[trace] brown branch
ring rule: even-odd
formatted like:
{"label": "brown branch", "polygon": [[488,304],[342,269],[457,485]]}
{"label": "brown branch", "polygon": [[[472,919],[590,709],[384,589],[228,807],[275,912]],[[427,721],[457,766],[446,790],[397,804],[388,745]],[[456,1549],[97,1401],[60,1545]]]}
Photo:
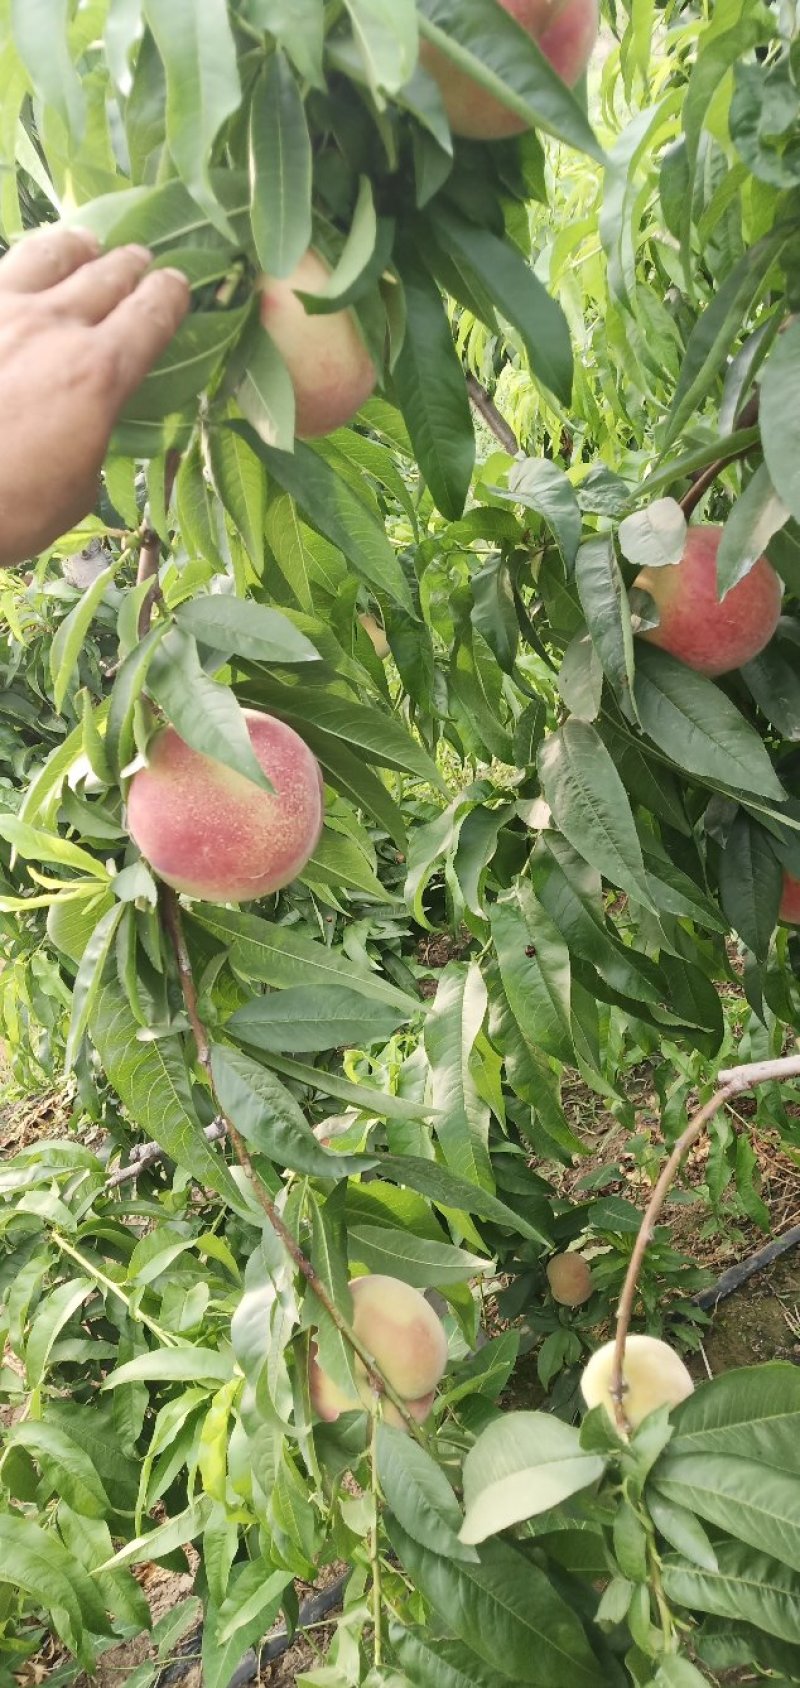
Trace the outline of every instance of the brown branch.
{"label": "brown branch", "polygon": [[514,457],[520,453],[519,443],[512,429],[497,408],[485,388],[473,375],[468,373],[466,377],[467,391],[470,402],[486,423],[504,450]]}
{"label": "brown branch", "polygon": [[[149,1142],[133,1147],[129,1164],[118,1168],[109,1176],[103,1187],[104,1192],[108,1191],[138,1178],[143,1171],[165,1158],[165,1153],[158,1143]],[[215,1141],[227,1135],[227,1126],[222,1118],[216,1118],[211,1124],[204,1128],[204,1135],[209,1142]]]}
{"label": "brown branch", "polygon": [[631,1429],[624,1411],[625,1384],[623,1371],[626,1340],[633,1311],[639,1275],[650,1242],[673,1180],[685,1155],[698,1139],[716,1113],[736,1096],[762,1083],[800,1077],[800,1054],[731,1068],[719,1073],[720,1087],[705,1105],[694,1115],[676,1143],[658,1178],[643,1218],[629,1264],[618,1308],[615,1347],[610,1389],[618,1428],[627,1438]]}
{"label": "brown branch", "polygon": [[[141,548],[137,573],[137,586],[150,579],[151,585],[141,605],[138,623],[139,639],[143,638],[149,630],[155,605],[162,598],[158,575],[160,561],[161,543],[159,535],[145,522],[140,530]],[[165,507],[169,506],[174,482],[180,462],[180,453],[172,449],[166,456],[164,470],[164,499]]]}
{"label": "brown branch", "polygon": [[[733,462],[746,456],[754,447],[750,444],[722,456],[693,477],[693,484],[679,504],[687,521],[720,473]],[[759,409],[759,394],[755,393],[741,411],[735,421],[735,431],[752,428],[758,419]]]}
{"label": "brown branch", "polygon": [[[376,1395],[384,1394],[397,1409],[407,1427],[418,1440],[424,1440],[424,1434],[410,1412],[406,1403],[380,1371],[374,1358],[336,1305],[322,1280],[285,1223],[255,1168],[241,1135],[229,1117],[220,1109],[220,1116],[239,1162],[268,1221],[299,1271],[339,1332],[365,1366],[370,1386]],[[173,889],[164,887],[162,897],[162,914],[175,956],[186,1010],[195,1042],[198,1061],[206,1073],[214,1095],[210,1044],[207,1031],[200,1014],[191,961],[186,943],[179,900]]]}

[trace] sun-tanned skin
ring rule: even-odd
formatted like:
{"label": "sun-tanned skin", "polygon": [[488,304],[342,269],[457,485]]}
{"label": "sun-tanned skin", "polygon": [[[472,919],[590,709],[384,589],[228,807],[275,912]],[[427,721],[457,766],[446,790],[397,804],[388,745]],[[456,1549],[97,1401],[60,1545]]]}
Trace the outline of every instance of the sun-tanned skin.
{"label": "sun-tanned skin", "polygon": [[102,256],[91,232],[57,227],[27,236],[0,261],[0,391],[2,395],[2,449],[0,453],[0,566],[14,566],[34,556],[86,516],[95,504],[100,470],[118,414],[170,342],[189,308],[188,282],[177,270],[163,269],[148,273],[151,254],[140,246],[123,247]]}

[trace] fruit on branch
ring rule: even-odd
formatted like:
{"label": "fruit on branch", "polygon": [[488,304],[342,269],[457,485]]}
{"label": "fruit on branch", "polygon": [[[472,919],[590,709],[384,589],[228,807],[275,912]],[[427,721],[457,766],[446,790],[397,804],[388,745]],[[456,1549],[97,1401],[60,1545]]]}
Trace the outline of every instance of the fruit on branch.
{"label": "fruit on branch", "polygon": [[[447,1341],[442,1323],[420,1291],[390,1276],[376,1274],[355,1279],[350,1285],[353,1302],[352,1328],[374,1360],[377,1368],[405,1403],[412,1416],[421,1423],[428,1414],[447,1362]],[[352,1394],[342,1389],[322,1370],[314,1344],[310,1356],[309,1377],[311,1403],[318,1416],[331,1423],[343,1412],[372,1406],[373,1394],[366,1368],[357,1356],[355,1360],[355,1385]],[[396,1428],[403,1428],[402,1416],[390,1401],[383,1408],[384,1419]]]}
{"label": "fruit on branch", "polygon": [[148,745],[147,766],[134,773],[126,800],[129,833],[156,873],[170,886],[193,897],[214,902],[239,902],[268,895],[291,882],[302,870],[319,841],[323,820],[323,783],[318,763],[306,744],[290,726],[260,711],[243,711],[254,754],[275,789],[270,794],[225,765],[189,747],[170,725],[159,731]]}
{"label": "fruit on branch", "polygon": [[[652,1412],[662,1406],[674,1407],[690,1395],[695,1387],[682,1358],[662,1340],[643,1334],[633,1334],[627,1336],[623,1368],[624,1391],[622,1405],[627,1422],[633,1430]],[[588,1409],[603,1405],[612,1422],[616,1423],[615,1406],[611,1391],[615,1345],[610,1341],[592,1355],[581,1377],[581,1389]]]}
{"label": "fruit on branch", "polygon": [[547,1264],[546,1272],[552,1296],[557,1303],[570,1307],[576,1307],[586,1302],[592,1294],[593,1286],[589,1264],[581,1254],[573,1252],[567,1252],[553,1256]]}
{"label": "fruit on branch", "polygon": [[390,654],[390,648],[384,629],[371,613],[361,613],[358,617],[359,623],[369,638],[379,659],[383,662]]}
{"label": "fruit on branch", "polygon": [[696,671],[713,677],[735,670],[756,656],[771,639],[781,612],[782,583],[765,556],[761,556],[749,572],[719,602],[716,584],[717,555],[724,530],[720,526],[698,525],[689,529],[683,556],[676,565],[642,569],[633,584],[653,597],[660,619],[658,627],[644,631],[640,636],[670,653]]}
{"label": "fruit on branch", "polygon": [[[543,55],[566,84],[573,86],[584,72],[597,39],[599,20],[598,0],[497,0],[499,4],[538,46]],[[498,140],[522,133],[527,126],[523,120],[454,63],[441,49],[425,40],[420,48],[420,62],[437,82],[452,131],[457,136],[482,140]]]}
{"label": "fruit on branch", "polygon": [[784,872],[779,910],[779,919],[784,923],[796,925],[800,924],[800,879],[787,872]]}
{"label": "fruit on branch", "polygon": [[321,293],[331,273],[329,264],[310,247],[290,277],[283,279],[261,278],[260,319],[287,366],[296,398],[295,433],[303,439],[324,435],[348,423],[375,389],[377,373],[353,310],[344,309],[325,314],[309,314],[297,292]]}

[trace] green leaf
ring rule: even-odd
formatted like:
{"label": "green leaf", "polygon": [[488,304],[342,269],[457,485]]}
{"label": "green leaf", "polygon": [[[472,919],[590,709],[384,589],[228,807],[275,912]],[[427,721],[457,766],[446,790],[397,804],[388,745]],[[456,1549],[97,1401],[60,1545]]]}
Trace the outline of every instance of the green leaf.
{"label": "green leaf", "polygon": [[690,774],[730,787],[736,793],[742,790],[779,801],[786,795],[773,768],[763,742],[726,694],[705,676],[695,672],[663,652],[650,648],[638,649],[635,694],[641,725],[655,744]]}
{"label": "green leaf", "polygon": [[776,927],[782,887],[783,871],[772,847],[768,833],[740,809],[729,834],[721,857],[719,879],[722,908],[731,926],[760,961],[766,960],[772,935]]}
{"label": "green leaf", "polygon": [[470,617],[473,627],[489,647],[503,672],[513,674],[519,642],[519,626],[508,564],[502,557],[494,557],[472,575],[470,585],[474,601]]}
{"label": "green leaf", "polygon": [[53,683],[55,708],[60,714],[92,620],[108,586],[112,583],[121,559],[117,558],[100,573],[72,610],[59,625],[50,647],[49,660],[50,672]]}
{"label": "green leaf", "polygon": [[667,1557],[661,1566],[664,1591],[669,1601],[693,1611],[708,1612],[730,1620],[750,1623],[769,1634],[793,1643],[800,1643],[800,1577],[788,1567],[763,1553],[756,1553],[736,1542],[722,1542],[718,1548],[718,1571],[703,1570],[679,1558]]}
{"label": "green leaf", "polygon": [[245,977],[276,989],[309,984],[344,986],[409,1013],[419,1011],[419,1003],[375,972],[360,968],[341,952],[285,926],[273,924],[259,916],[229,909],[195,905],[189,920],[211,934],[228,954],[232,967]]}
{"label": "green leaf", "polygon": [[539,1567],[505,1543],[495,1541],[481,1548],[478,1563],[459,1563],[447,1559],[414,1541],[394,1518],[387,1527],[390,1539],[404,1568],[449,1630],[493,1667],[502,1659],[505,1674],[519,1684],[530,1684],[532,1688],[607,1688],[607,1675],[591,1651],[576,1611],[560,1596]]}
{"label": "green leaf", "polygon": [[177,1038],[140,1041],[138,1027],[124,993],[113,974],[108,971],[90,1015],[90,1032],[107,1076],[134,1121],[173,1161],[202,1185],[209,1186],[238,1213],[250,1214],[222,1157],[206,1139],[196,1116],[183,1055]]}
{"label": "green leaf", "polygon": [[99,881],[108,882],[109,875],[105,865],[93,857],[79,846],[57,836],[35,828],[16,816],[3,813],[0,817],[0,837],[5,838],[20,856],[41,863],[51,863],[76,869],[81,874],[87,874]]}
{"label": "green leaf", "polygon": [[56,1629],[69,1648],[90,1668],[95,1660],[92,1650],[84,1635],[84,1628],[90,1628],[97,1635],[111,1633],[102,1604],[89,1577],[75,1557],[69,1553],[52,1530],[46,1532],[32,1519],[10,1513],[0,1517],[0,1581],[22,1590],[40,1604],[45,1602]]}
{"label": "green leaf", "polygon": [[91,1458],[75,1438],[60,1426],[45,1420],[30,1420],[11,1427],[7,1433],[7,1445],[24,1447],[36,1461],[59,1496],[76,1512],[89,1520],[107,1517],[111,1504]]}
{"label": "green leaf", "polygon": [[681,560],[686,545],[687,521],[680,505],[673,498],[660,498],[622,520],[619,530],[620,547],[627,560],[639,568],[647,567],[656,568],[675,565]]}
{"label": "green leaf", "polygon": [[376,1448],[378,1477],[385,1500],[407,1534],[424,1547],[434,1540],[438,1551],[449,1559],[470,1562],[478,1558],[459,1539],[461,1510],[447,1478],[429,1452],[398,1430],[381,1423],[377,1429]]}
{"label": "green leaf", "polygon": [[413,615],[414,611],[408,584],[380,523],[355,492],[310,445],[297,441],[293,453],[280,452],[264,444],[247,423],[232,422],[230,426],[262,460],[276,483],[293,498],[309,523],[344,554],[358,574]]}
{"label": "green leaf", "polygon": [[266,485],[263,467],[257,457],[231,426],[213,427],[206,435],[206,446],[212,478],[219,497],[242,539],[256,570],[260,572],[263,565],[265,516],[266,512]]}
{"label": "green leaf", "polygon": [[323,57],[324,27],[323,0],[246,0],[246,14],[253,24],[271,33],[284,48],[302,76],[317,88],[324,88]]}
{"label": "green leaf", "polygon": [[380,1001],[369,1001],[366,996],[343,985],[328,985],[297,986],[254,998],[236,1011],[226,1025],[226,1032],[256,1048],[281,1054],[301,1053],[386,1042],[409,1014]]}
{"label": "green leaf", "polygon": [[665,1656],[660,1664],[653,1681],[653,1688],[707,1688],[707,1679],[689,1660],[675,1656]]}
{"label": "green leaf", "polygon": [[200,1382],[212,1384],[227,1383],[231,1376],[231,1361],[229,1356],[214,1350],[197,1346],[187,1346],[178,1348],[164,1348],[143,1352],[118,1367],[103,1379],[102,1390],[109,1390],[134,1382]]}
{"label": "green leaf", "polygon": [[362,1083],[355,1083],[323,1068],[317,1068],[271,1052],[265,1054],[265,1063],[279,1073],[323,1095],[327,1095],[366,1114],[382,1119],[403,1121],[427,1119],[431,1112],[430,1108]]}
{"label": "green leaf", "polygon": [[144,0],[144,15],[154,36],[166,75],[167,97],[166,109],[167,141],[178,175],[216,228],[228,235],[229,223],[215,196],[208,171],[212,146],[225,120],[237,110],[241,97],[235,45],[225,0],[205,0],[201,10],[190,0]]}
{"label": "green leaf", "polygon": [[228,687],[209,679],[201,665],[195,640],[181,628],[173,627],[152,653],[148,673],[148,688],[184,742],[196,751],[230,768],[268,793],[273,789],[254,753],[243,713],[233,693]]}
{"label": "green leaf", "polygon": [[570,1011],[571,972],[569,952],[559,932],[529,886],[520,878],[513,892],[493,904],[490,913],[491,930],[504,990],[512,1012],[525,1041],[535,1054],[543,1053],[569,1064],[574,1059]]}
{"label": "green leaf", "polygon": [[107,959],[123,912],[122,903],[116,903],[97,920],[82,954],[73,990],[71,1015],[65,1055],[65,1068],[68,1073],[74,1065],[100,986]]}
{"label": "green leaf", "polygon": [[420,0],[420,35],[447,56],[458,69],[466,73],[521,118],[526,128],[542,129],[603,163],[603,154],[580,104],[516,20],[486,0],[463,0],[454,8],[451,0]]}
{"label": "green leaf", "polygon": [[440,291],[411,250],[402,258],[400,271],[405,293],[407,320],[406,334],[393,373],[397,395],[422,474],[436,504],[448,521],[456,521],[463,513],[475,459],[475,438],[463,372]]}
{"label": "green leaf", "polygon": [[734,505],[726,521],[717,557],[717,594],[720,599],[745,576],[762,555],[773,536],[785,525],[790,512],[775,491],[766,464],[761,464]]}
{"label": "green leaf", "polygon": [[407,1155],[381,1155],[379,1162],[381,1175],[400,1185],[418,1191],[445,1210],[459,1210],[493,1222],[540,1243],[548,1244],[550,1240],[544,1233],[490,1192],[453,1173],[437,1162]]}
{"label": "green leaf", "polygon": [[574,849],[602,875],[650,906],[650,898],[641,851],[628,797],[610,754],[593,726],[573,718],[545,741],[539,754],[539,769],[543,791],[557,825]]}
{"label": "green leaf", "polygon": [[800,322],[795,321],[777,339],[764,366],[760,390],[759,421],[767,471],[778,496],[796,519],[800,518],[800,422],[796,402],[800,369]]}
{"label": "green leaf", "polygon": [[37,94],[45,104],[54,107],[76,143],[80,140],[84,129],[86,116],[86,97],[70,53],[68,30],[70,19],[69,0],[11,0],[11,23],[15,44]]}
{"label": "green leaf", "polygon": [[114,450],[119,454],[138,457],[157,457],[173,445],[184,446],[191,431],[191,418],[182,421],[178,414],[210,384],[238,339],[249,313],[248,305],[239,308],[192,312],[175,333],[168,347],[125,405],[114,438]]}
{"label": "green leaf", "polygon": [[274,676],[260,673],[255,683],[241,694],[291,723],[314,750],[318,735],[339,739],[368,762],[409,774],[442,790],[443,781],[434,761],[402,723],[379,709],[319,688],[313,689],[299,683],[286,683]]}
{"label": "green leaf", "polygon": [[[671,406],[663,444],[664,449],[675,440],[711,389],[745,320],[762,291],[785,238],[783,232],[774,232],[749,248],[714,293],[711,302],[699,318],[690,336]],[[773,476],[780,493],[780,486]]]}
{"label": "green leaf", "polygon": [[129,1541],[99,1569],[103,1571],[113,1571],[127,1564],[146,1563],[167,1557],[180,1547],[195,1540],[202,1533],[214,1504],[210,1496],[204,1495],[193,1502],[184,1511],[145,1534]]}
{"label": "green leaf", "polygon": [[491,1262],[446,1243],[422,1238],[390,1226],[375,1226],[353,1222],[348,1230],[350,1260],[364,1264],[369,1271],[398,1278],[417,1288],[445,1288],[451,1285],[467,1283],[490,1268]]}
{"label": "green leaf", "polygon": [[153,628],[123,660],[115,679],[109,703],[108,720],[105,745],[111,771],[117,779],[132,760],[134,746],[134,721],[136,705],[145,684],[150,663],[158,645],[169,629],[169,624],[165,621]]}
{"label": "green leaf", "polygon": [[677,1552],[703,1569],[717,1570],[717,1554],[703,1526],[694,1513],[685,1508],[666,1501],[652,1486],[646,1491],[648,1511],[656,1528]]}
{"label": "green leaf", "polygon": [[42,1381],[54,1343],[62,1330],[86,1299],[95,1292],[96,1286],[90,1279],[71,1279],[60,1284],[39,1306],[31,1326],[25,1349],[25,1367],[28,1386],[32,1390],[38,1388]]}
{"label": "green leaf", "polygon": [[582,527],[581,512],[574,488],[563,470],[550,460],[529,458],[512,466],[508,482],[508,497],[541,515],[552,530],[568,566],[572,566],[580,543]]}
{"label": "green leaf", "polygon": [[488,1151],[489,1109],[480,1092],[472,1066],[474,1045],[483,1023],[487,1005],[486,989],[478,964],[449,963],[441,975],[435,1002],[426,1022],[425,1045],[430,1065],[433,1102],[437,1112],[435,1127],[447,1164],[458,1175],[492,1191],[494,1185]]}
{"label": "green leaf", "polygon": [[800,1476],[800,1373],[795,1366],[780,1361],[762,1365],[733,1369],[705,1384],[674,1413],[670,1454],[717,1454],[762,1461],[766,1465]]}
{"label": "green leaf", "polygon": [[658,1490],[665,1498],[690,1509],[736,1538],[763,1552],[772,1551],[778,1538],[783,1562],[800,1572],[800,1478],[749,1459],[720,1454],[674,1454],[671,1450],[659,1463],[654,1476]]}
{"label": "green leaf", "polygon": [[241,1133],[252,1150],[264,1154],[280,1167],[324,1178],[343,1177],[376,1167],[377,1161],[375,1156],[330,1153],[321,1146],[291,1093],[272,1072],[235,1049],[216,1045],[212,1046],[212,1068],[216,1093],[221,1107]]}
{"label": "green leaf", "polygon": [[283,613],[253,601],[216,593],[190,599],[181,605],[174,616],[177,626],[212,650],[281,666],[287,666],[319,660],[319,655],[313,645]]}
{"label": "green leaf", "polygon": [[370,87],[375,92],[382,90],[395,94],[410,79],[417,61],[418,49],[417,15],[414,0],[400,0],[388,7],[382,0],[344,0],[351,22],[354,36]]}
{"label": "green leaf", "polygon": [[430,1627],[411,1630],[393,1622],[390,1626],[391,1653],[397,1657],[412,1688],[507,1688],[509,1677],[503,1672],[495,1671],[461,1642],[442,1638],[431,1633]]}
{"label": "green leaf", "polygon": [[465,1520],[461,1533],[462,1542],[477,1543],[528,1518],[561,1505],[567,1498],[601,1479],[606,1464],[603,1459],[582,1449],[578,1430],[543,1412],[508,1412],[485,1428],[467,1454],[463,1471]]}
{"label": "green leaf", "polygon": [[594,721],[600,713],[604,680],[603,667],[595,645],[590,634],[578,630],[566,647],[557,678],[558,689],[570,714],[584,721]]}
{"label": "green leaf", "polygon": [[474,223],[463,221],[449,211],[438,211],[436,233],[446,250],[457,253],[475,273],[489,293],[496,308],[520,333],[536,376],[564,405],[569,405],[572,393],[573,373],[572,349],[567,321],[561,307],[549,294],[517,247]]}
{"label": "green leaf", "polygon": [[633,706],[634,663],[630,608],[611,539],[606,536],[599,536],[580,545],[575,562],[575,578],[579,596],[593,644],[605,673],[613,685],[625,713],[629,714]]}
{"label": "green leaf", "polygon": [[311,243],[311,188],[312,154],[303,101],[297,82],[281,50],[272,54],[254,88],[251,102],[249,148],[252,232],[259,262],[266,275],[279,278],[290,276]]}
{"label": "green leaf", "polygon": [[785,739],[800,741],[800,676],[797,671],[796,648],[791,641],[780,639],[780,623],[778,634],[762,652],[742,668],[741,675],[757,705],[767,719]]}

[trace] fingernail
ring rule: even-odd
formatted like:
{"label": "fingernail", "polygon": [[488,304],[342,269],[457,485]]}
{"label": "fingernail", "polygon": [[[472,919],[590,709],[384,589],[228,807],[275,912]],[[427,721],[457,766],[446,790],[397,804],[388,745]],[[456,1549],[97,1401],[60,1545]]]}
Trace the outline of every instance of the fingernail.
{"label": "fingernail", "polygon": [[152,253],[149,247],[142,244],[132,243],[127,245],[125,249],[130,255],[138,258],[144,263],[150,263],[152,259]]}
{"label": "fingernail", "polygon": [[189,286],[188,280],[185,274],[177,268],[164,266],[158,273],[171,277],[180,281],[185,287]]}

